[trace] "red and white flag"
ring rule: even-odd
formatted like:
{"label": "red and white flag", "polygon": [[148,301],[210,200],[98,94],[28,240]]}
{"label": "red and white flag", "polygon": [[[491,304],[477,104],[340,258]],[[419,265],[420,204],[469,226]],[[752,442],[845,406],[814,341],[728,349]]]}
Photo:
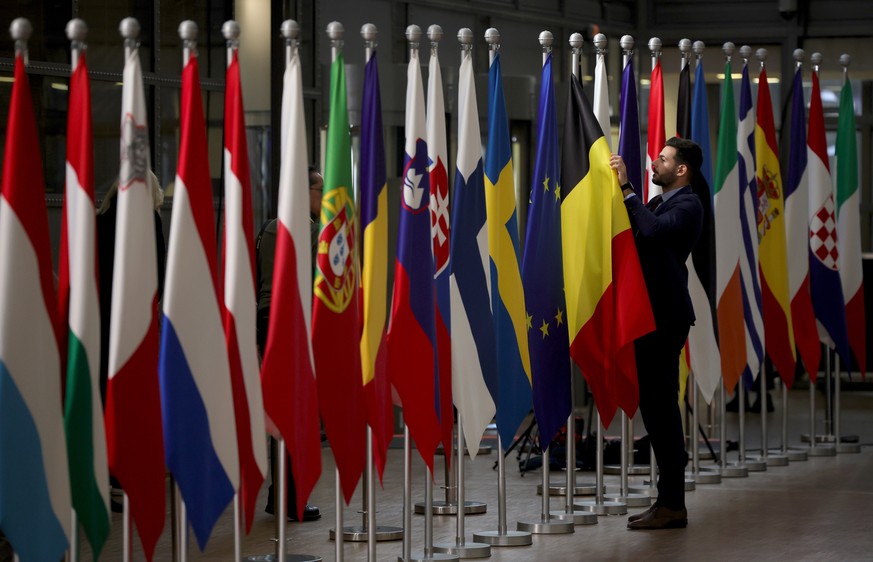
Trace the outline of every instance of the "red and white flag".
{"label": "red and white flag", "polygon": [[312,312],[312,287],[311,236],[309,210],[309,188],[301,71],[299,56],[293,56],[285,69],[281,121],[281,147],[282,153],[280,169],[277,234],[268,337],[261,373],[266,414],[280,437],[285,439],[293,470],[297,501],[296,512],[300,521],[308,498],[321,473],[321,452],[318,403],[314,373],[310,329]]}
{"label": "red and white flag", "polygon": [[647,151],[645,171],[645,185],[643,186],[644,202],[648,202],[654,195],[661,193],[661,187],[652,183],[652,164],[659,156],[666,142],[665,135],[664,100],[663,80],[660,59],[657,58],[651,74],[650,92],[648,114]]}
{"label": "red and white flag", "polygon": [[256,338],[256,303],[252,196],[238,54],[234,49],[226,74],[225,111],[225,204],[223,261],[224,325],[229,359],[239,458],[240,480],[238,492],[244,509],[247,534],[251,529],[258,492],[263,482],[267,464],[263,399],[260,380]]}
{"label": "red and white flag", "polygon": [[165,471],[161,408],[158,374],[158,280],[153,201],[147,177],[150,166],[149,142],[142,74],[138,49],[130,49],[123,72],[120,165],[109,345],[109,357],[105,412],[109,472],[117,478],[130,500],[130,509],[147,558],[151,560],[165,521]]}

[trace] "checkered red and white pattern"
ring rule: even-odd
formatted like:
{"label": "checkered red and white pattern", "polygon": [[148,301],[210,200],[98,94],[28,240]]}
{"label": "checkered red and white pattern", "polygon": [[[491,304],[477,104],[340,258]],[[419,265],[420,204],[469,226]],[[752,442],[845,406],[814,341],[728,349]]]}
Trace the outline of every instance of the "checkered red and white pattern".
{"label": "checkered red and white pattern", "polygon": [[836,222],[833,196],[828,196],[824,203],[813,216],[810,225],[810,247],[814,255],[827,267],[832,270],[837,271],[838,253],[836,231]]}

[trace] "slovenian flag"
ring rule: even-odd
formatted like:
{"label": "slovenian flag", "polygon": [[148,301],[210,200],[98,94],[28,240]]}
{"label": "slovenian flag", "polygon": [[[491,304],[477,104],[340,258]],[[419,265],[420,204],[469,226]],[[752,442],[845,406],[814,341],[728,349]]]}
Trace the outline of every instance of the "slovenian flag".
{"label": "slovenian flag", "polygon": [[50,242],[42,163],[29,83],[22,55],[20,51],[15,58],[14,77],[6,132],[0,205],[0,452],[0,527],[20,560],[61,560],[68,545],[71,507],[67,452],[61,409],[61,360],[58,346],[60,326],[56,319],[56,298],[52,271]]}
{"label": "slovenian flag", "polygon": [[419,60],[414,51],[408,66],[406,105],[406,137],[395,267],[395,279],[388,338],[389,374],[402,403],[404,420],[423,460],[432,472],[434,452],[440,440],[440,431],[435,389],[439,387],[435,329],[434,275],[429,205],[430,192],[427,156],[424,95]]}
{"label": "slovenian flag", "polygon": [[238,486],[239,466],[233,408],[230,371],[222,321],[223,305],[219,298],[213,197],[208,165],[206,130],[203,115],[197,57],[192,55],[185,66],[182,76],[180,148],[176,178],[163,307],[164,316],[161,337],[160,376],[167,464],[177,483],[187,507],[188,517],[201,549],[204,549],[215,523],[232,499]]}

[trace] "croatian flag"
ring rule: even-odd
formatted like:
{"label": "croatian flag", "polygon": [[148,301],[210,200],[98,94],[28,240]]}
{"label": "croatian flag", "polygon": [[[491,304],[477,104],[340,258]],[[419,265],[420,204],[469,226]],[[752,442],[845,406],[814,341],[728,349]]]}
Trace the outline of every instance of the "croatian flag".
{"label": "croatian flag", "polygon": [[406,143],[395,268],[395,281],[390,321],[387,338],[390,378],[401,399],[405,421],[422,458],[432,471],[434,452],[440,440],[440,433],[435,390],[438,386],[438,372],[435,331],[434,274],[429,205],[429,175],[427,169],[427,146],[425,140],[425,106],[420,64],[417,56],[413,54],[408,67],[408,79],[406,103]]}
{"label": "croatian flag", "polygon": [[212,190],[208,166],[207,144],[200,89],[197,56],[191,56],[183,71],[182,78],[180,147],[167,264],[163,311],[164,315],[161,338],[160,376],[167,463],[178,484],[187,507],[188,519],[203,551],[215,523],[233,497],[239,481],[239,465],[233,409],[230,372],[222,320],[223,307],[218,292],[216,244]]}
{"label": "croatian flag", "polygon": [[[807,142],[808,147],[809,207],[809,269],[811,298],[818,324],[820,340],[835,346],[844,363],[848,365],[851,361],[845,315],[845,307],[839,271],[840,259],[837,246],[834,192],[828,162],[827,146],[818,72],[813,72],[809,114]],[[816,381],[817,368],[808,374]]]}
{"label": "croatian flag", "polygon": [[29,83],[22,56],[19,52],[15,60],[14,76],[7,128],[0,203],[0,452],[0,526],[20,560],[60,560],[64,555],[70,533],[70,489],[61,405],[59,335],[51,260],[51,253],[42,163]]}

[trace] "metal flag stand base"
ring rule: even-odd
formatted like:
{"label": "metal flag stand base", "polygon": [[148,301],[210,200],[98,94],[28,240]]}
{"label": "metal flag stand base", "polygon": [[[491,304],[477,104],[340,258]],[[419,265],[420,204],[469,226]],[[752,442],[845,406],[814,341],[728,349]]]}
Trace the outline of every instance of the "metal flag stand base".
{"label": "metal flag stand base", "polygon": [[502,441],[498,433],[498,530],[474,533],[473,537],[474,541],[484,543],[494,547],[528,546],[532,544],[532,534],[524,531],[511,531],[507,529],[506,518],[505,465],[504,461],[505,457],[503,450]]}
{"label": "metal flag stand base", "polygon": [[[320,562],[324,559],[318,555],[302,554],[286,554],[287,542],[291,539],[286,539],[287,501],[287,490],[286,447],[284,438],[279,438],[277,450],[278,462],[274,464],[274,475],[278,474],[278,485],[275,490],[274,504],[277,508],[276,521],[278,538],[273,540],[277,542],[275,554],[257,555],[245,557],[244,562],[274,562],[278,561],[289,562]],[[283,32],[286,27],[283,22]],[[340,494],[339,487],[336,494]]]}
{"label": "metal flag stand base", "polygon": [[856,442],[843,442],[841,431],[841,374],[839,364],[839,358],[835,353],[834,402],[833,414],[834,418],[834,432],[836,452],[840,454],[855,454],[860,453],[860,444]]}
{"label": "metal flag stand base", "polygon": [[[555,519],[553,520],[550,515],[550,494],[546,493],[542,498],[542,507],[540,517],[537,521],[521,521],[517,522],[517,530],[524,531],[534,534],[566,534],[573,533],[575,525],[573,521]],[[545,448],[542,453],[542,486],[546,487],[550,479],[549,449]]]}
{"label": "metal flag stand base", "polygon": [[[573,495],[576,496],[590,496],[596,494],[596,484],[587,482],[581,483],[577,482],[574,488]],[[567,492],[567,488],[566,484],[559,484],[553,483],[549,485],[549,496],[566,496]],[[537,495],[542,495],[543,485],[538,483],[537,488]]]}
{"label": "metal flag stand base", "polygon": [[[454,555],[466,559],[491,557],[491,545],[481,542],[466,542],[465,522],[466,510],[456,511],[456,533],[454,543],[441,543],[433,545],[433,552]],[[455,455],[455,450],[464,451],[463,419],[459,410],[457,417],[455,440],[452,449],[455,470],[452,474],[452,479],[456,487],[455,506],[462,503],[466,504],[465,497],[466,490],[465,485],[465,476],[464,458]]]}
{"label": "metal flag stand base", "polygon": [[604,499],[603,491],[604,487],[603,482],[603,440],[602,433],[603,429],[600,416],[598,411],[597,420],[597,428],[596,437],[597,441],[596,458],[596,471],[597,489],[595,499],[574,504],[575,509],[592,512],[599,516],[608,515],[622,515],[627,513],[627,503],[616,501],[608,501]]}
{"label": "metal flag stand base", "polygon": [[692,411],[692,426],[690,438],[690,446],[692,449],[692,470],[685,473],[686,479],[692,479],[695,484],[721,484],[721,473],[717,466],[714,470],[701,470],[700,465],[700,444],[697,434],[699,426],[699,390],[695,374],[691,373],[688,380],[688,385],[686,388],[686,393],[690,394]]}
{"label": "metal flag stand base", "polygon": [[[652,499],[647,493],[630,493],[628,485],[628,477],[631,467],[629,462],[633,457],[633,442],[629,419],[626,413],[622,411],[621,416],[621,442],[620,467],[620,484],[617,490],[607,487],[607,492],[604,497],[608,501],[612,501],[622,503],[629,507],[647,507],[651,505]],[[648,466],[642,467],[639,468],[645,468],[646,474],[650,471]]]}
{"label": "metal flag stand base", "polygon": [[[455,471],[450,471],[450,465],[454,467],[459,458],[457,446],[453,443],[449,456],[445,456],[445,501],[438,500],[433,502],[432,511],[433,515],[458,515],[458,484]],[[464,501],[464,507],[463,514],[468,515],[483,514],[487,512],[487,503],[476,501]],[[417,502],[414,507],[414,514],[424,514],[425,510],[424,502]],[[491,448],[480,446],[478,454],[491,454]],[[444,453],[444,448],[439,448],[436,453]],[[455,424],[454,431],[459,431],[459,425]],[[466,448],[464,453],[469,454]]]}

